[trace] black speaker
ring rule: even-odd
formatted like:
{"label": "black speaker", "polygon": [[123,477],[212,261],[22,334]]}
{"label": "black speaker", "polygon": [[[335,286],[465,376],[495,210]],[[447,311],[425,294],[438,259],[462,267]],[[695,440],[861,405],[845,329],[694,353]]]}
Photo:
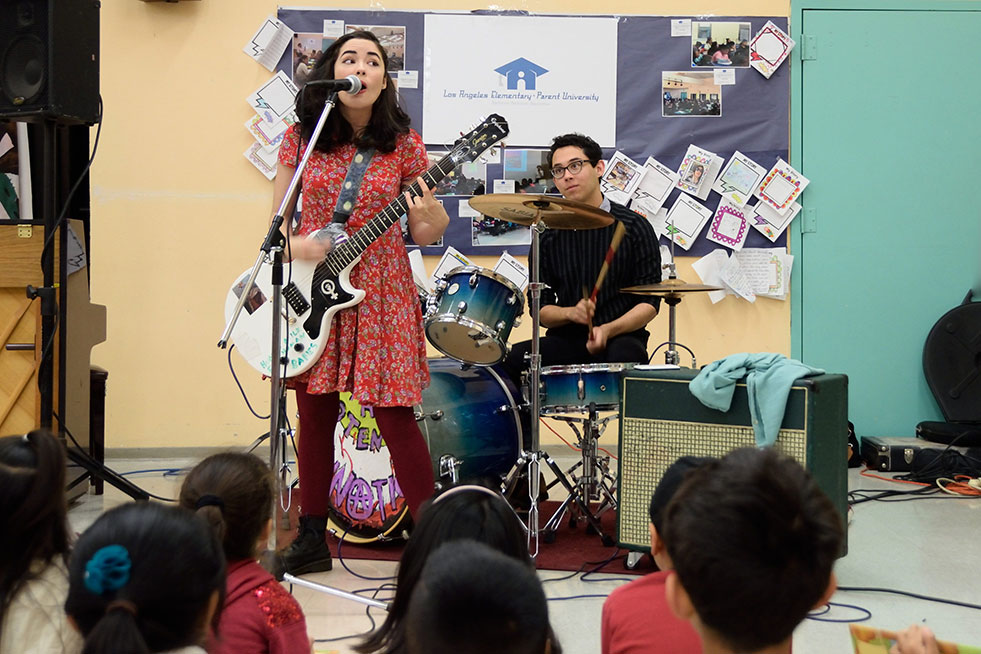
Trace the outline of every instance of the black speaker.
{"label": "black speaker", "polygon": [[96,0],[0,0],[0,118],[22,121],[52,119],[62,123],[96,123],[99,113],[99,18],[100,2]]}

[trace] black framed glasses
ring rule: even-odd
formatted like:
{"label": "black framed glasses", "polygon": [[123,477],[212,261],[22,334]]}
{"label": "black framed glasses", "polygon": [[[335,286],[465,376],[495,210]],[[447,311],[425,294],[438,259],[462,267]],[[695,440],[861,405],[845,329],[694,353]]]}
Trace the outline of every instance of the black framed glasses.
{"label": "black framed glasses", "polygon": [[589,163],[587,160],[577,160],[579,159],[570,161],[567,165],[563,166],[559,165],[553,166],[550,170],[553,178],[561,178],[565,173],[567,171],[574,175],[580,172],[584,164]]}

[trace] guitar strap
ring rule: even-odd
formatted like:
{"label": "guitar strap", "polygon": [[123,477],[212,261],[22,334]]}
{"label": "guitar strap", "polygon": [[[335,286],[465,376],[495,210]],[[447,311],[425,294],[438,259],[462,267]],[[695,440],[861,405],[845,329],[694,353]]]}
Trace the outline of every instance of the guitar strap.
{"label": "guitar strap", "polygon": [[375,152],[375,148],[359,148],[355,154],[349,167],[345,178],[342,184],[342,189],[338,197],[332,220],[332,224],[346,224],[354,207],[364,175]]}

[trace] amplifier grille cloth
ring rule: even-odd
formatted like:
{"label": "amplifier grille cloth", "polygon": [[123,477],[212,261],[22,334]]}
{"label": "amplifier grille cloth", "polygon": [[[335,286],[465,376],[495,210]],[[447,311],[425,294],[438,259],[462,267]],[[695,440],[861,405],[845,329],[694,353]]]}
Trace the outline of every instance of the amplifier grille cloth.
{"label": "amplifier grille cloth", "polygon": [[[737,448],[756,445],[752,426],[735,426],[706,423],[658,420],[626,417],[621,419],[622,438],[620,456],[618,542],[623,546],[645,549],[650,547],[649,523],[649,504],[651,496],[668,466],[682,456],[720,457]],[[806,431],[783,429],[779,432],[775,447],[778,451],[793,458],[806,467]]]}

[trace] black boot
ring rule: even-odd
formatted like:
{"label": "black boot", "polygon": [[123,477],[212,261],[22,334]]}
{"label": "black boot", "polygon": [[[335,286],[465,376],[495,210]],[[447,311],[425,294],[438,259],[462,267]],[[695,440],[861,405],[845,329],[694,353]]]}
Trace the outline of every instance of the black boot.
{"label": "black boot", "polygon": [[279,552],[277,557],[281,568],[284,572],[297,576],[309,573],[328,571],[332,569],[332,561],[330,552],[325,540],[325,534],[327,523],[327,518],[323,516],[308,515],[299,517],[299,526],[297,538],[287,547]]}

